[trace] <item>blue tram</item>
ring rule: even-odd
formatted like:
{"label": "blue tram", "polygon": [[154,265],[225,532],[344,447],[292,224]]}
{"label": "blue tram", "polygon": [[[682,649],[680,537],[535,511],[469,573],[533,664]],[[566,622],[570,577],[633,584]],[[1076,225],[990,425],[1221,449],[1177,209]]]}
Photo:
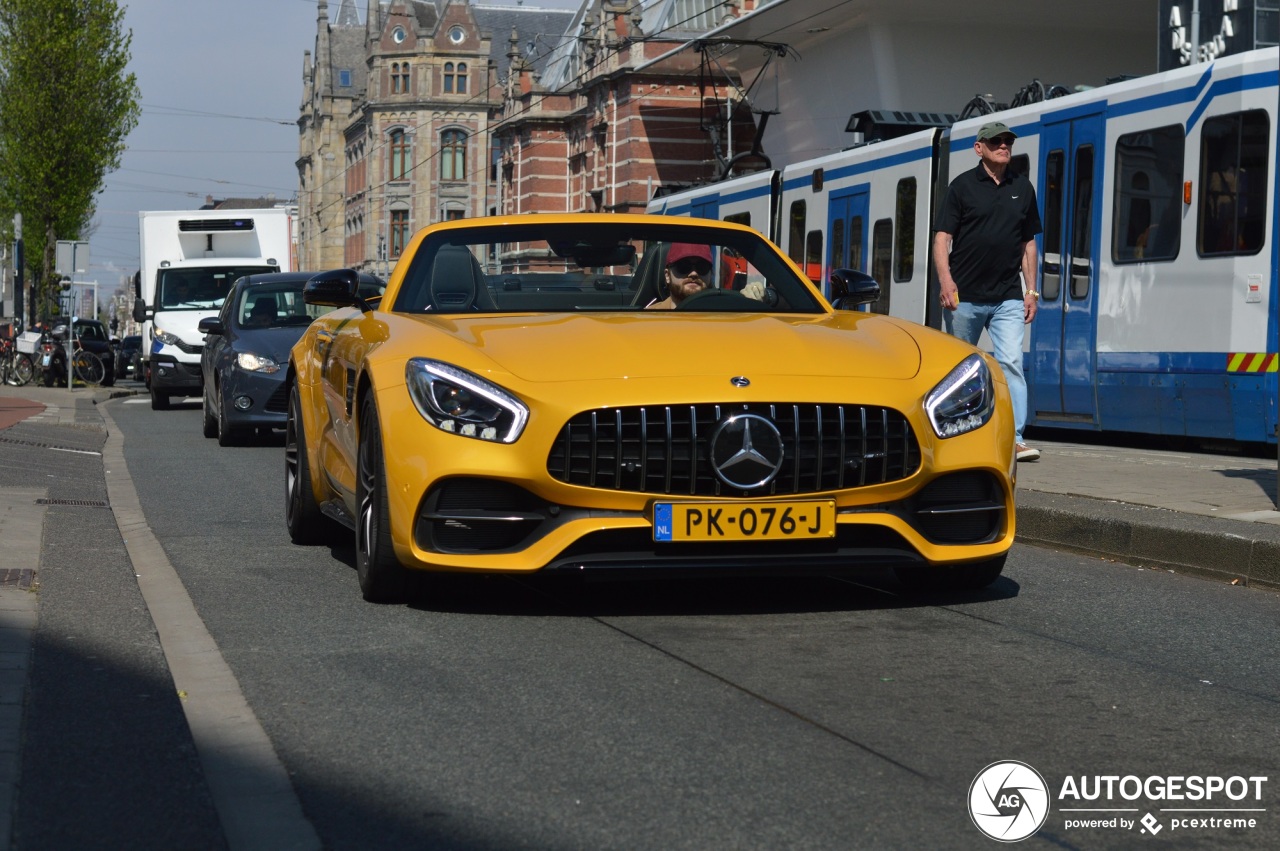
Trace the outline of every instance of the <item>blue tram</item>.
{"label": "blue tram", "polygon": [[977,164],[973,147],[979,125],[1000,119],[1018,134],[1014,163],[1036,186],[1045,229],[1039,240],[1041,307],[1027,337],[1024,359],[1029,385],[1029,425],[1275,443],[1277,426],[1278,328],[1277,173],[1280,169],[1276,124],[1280,91],[1280,52],[1271,47],[956,121],[826,156],[654,198],[648,211],[737,221],[757,228],[783,247],[815,281],[824,282],[834,267],[857,268],[881,281],[883,298],[871,309],[940,328],[941,322],[930,256],[933,214],[951,178]]}

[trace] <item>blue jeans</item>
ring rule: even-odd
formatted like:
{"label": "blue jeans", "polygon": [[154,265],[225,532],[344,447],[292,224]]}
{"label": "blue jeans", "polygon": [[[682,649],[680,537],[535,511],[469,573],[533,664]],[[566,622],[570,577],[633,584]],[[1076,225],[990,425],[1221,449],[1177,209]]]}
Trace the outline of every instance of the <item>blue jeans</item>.
{"label": "blue jeans", "polygon": [[994,357],[1003,369],[1010,392],[1014,416],[1016,443],[1021,444],[1027,417],[1027,386],[1023,368],[1023,343],[1026,325],[1023,299],[1011,299],[995,304],[975,304],[961,301],[956,310],[943,310],[944,324],[947,332],[976,346],[985,327],[994,349]]}

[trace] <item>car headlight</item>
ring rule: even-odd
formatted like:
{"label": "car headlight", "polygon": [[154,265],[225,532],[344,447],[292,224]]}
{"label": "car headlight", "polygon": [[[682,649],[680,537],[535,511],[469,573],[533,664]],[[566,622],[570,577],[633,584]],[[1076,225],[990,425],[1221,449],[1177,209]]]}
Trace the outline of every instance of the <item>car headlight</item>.
{"label": "car headlight", "polygon": [[965,359],[928,393],[925,399],[925,409],[933,428],[939,437],[947,438],[963,434],[985,425],[992,417],[995,407],[995,395],[992,377],[986,363],[980,355],[974,354]]}
{"label": "car headlight", "polygon": [[280,371],[280,366],[271,358],[257,355],[252,353],[244,352],[237,355],[237,365],[242,369],[253,372],[274,373]]}
{"label": "car headlight", "polygon": [[152,331],[153,338],[160,341],[161,343],[174,346],[178,346],[180,342],[180,338],[174,335],[164,331],[158,327],[153,326]]}
{"label": "car headlight", "polygon": [[431,424],[444,431],[487,441],[513,443],[521,434],[529,416],[528,407],[504,389],[469,372],[442,362],[424,358],[413,358],[406,365],[406,384],[417,410]]}

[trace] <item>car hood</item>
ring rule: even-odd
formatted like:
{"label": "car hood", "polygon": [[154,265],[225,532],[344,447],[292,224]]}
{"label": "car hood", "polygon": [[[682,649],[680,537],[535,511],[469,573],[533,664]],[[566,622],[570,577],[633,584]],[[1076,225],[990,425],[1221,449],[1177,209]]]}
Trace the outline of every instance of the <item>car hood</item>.
{"label": "car hood", "polygon": [[233,348],[237,353],[251,353],[270,358],[280,365],[288,362],[290,350],[306,331],[308,326],[289,326],[276,328],[238,329]]}
{"label": "car hood", "polygon": [[[529,383],[627,378],[689,377],[703,375],[780,375],[843,378],[869,377],[906,380],[919,374],[922,352],[913,334],[897,321],[869,314],[793,315],[692,314],[688,319],[666,312],[632,316],[549,315],[545,316],[492,316],[468,318],[412,317],[406,321],[429,325],[450,337],[457,345],[418,347],[413,351],[395,345],[396,355],[437,357],[477,371],[487,359],[494,371],[509,373]],[[417,343],[424,338],[420,333],[410,333]],[[402,340],[394,331],[389,339]],[[919,327],[916,332],[936,333]]]}

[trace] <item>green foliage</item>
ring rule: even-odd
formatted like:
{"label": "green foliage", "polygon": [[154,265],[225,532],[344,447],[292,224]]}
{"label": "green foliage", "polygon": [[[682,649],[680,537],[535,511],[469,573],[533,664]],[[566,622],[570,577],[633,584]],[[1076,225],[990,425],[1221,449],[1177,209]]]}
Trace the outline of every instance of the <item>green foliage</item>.
{"label": "green foliage", "polygon": [[0,209],[22,213],[30,281],[47,283],[52,276],[57,241],[82,239],[95,211],[95,200],[106,174],[119,167],[128,133],[136,126],[140,111],[136,76],[127,70],[133,33],[122,30],[123,11],[114,0],[0,0]]}

